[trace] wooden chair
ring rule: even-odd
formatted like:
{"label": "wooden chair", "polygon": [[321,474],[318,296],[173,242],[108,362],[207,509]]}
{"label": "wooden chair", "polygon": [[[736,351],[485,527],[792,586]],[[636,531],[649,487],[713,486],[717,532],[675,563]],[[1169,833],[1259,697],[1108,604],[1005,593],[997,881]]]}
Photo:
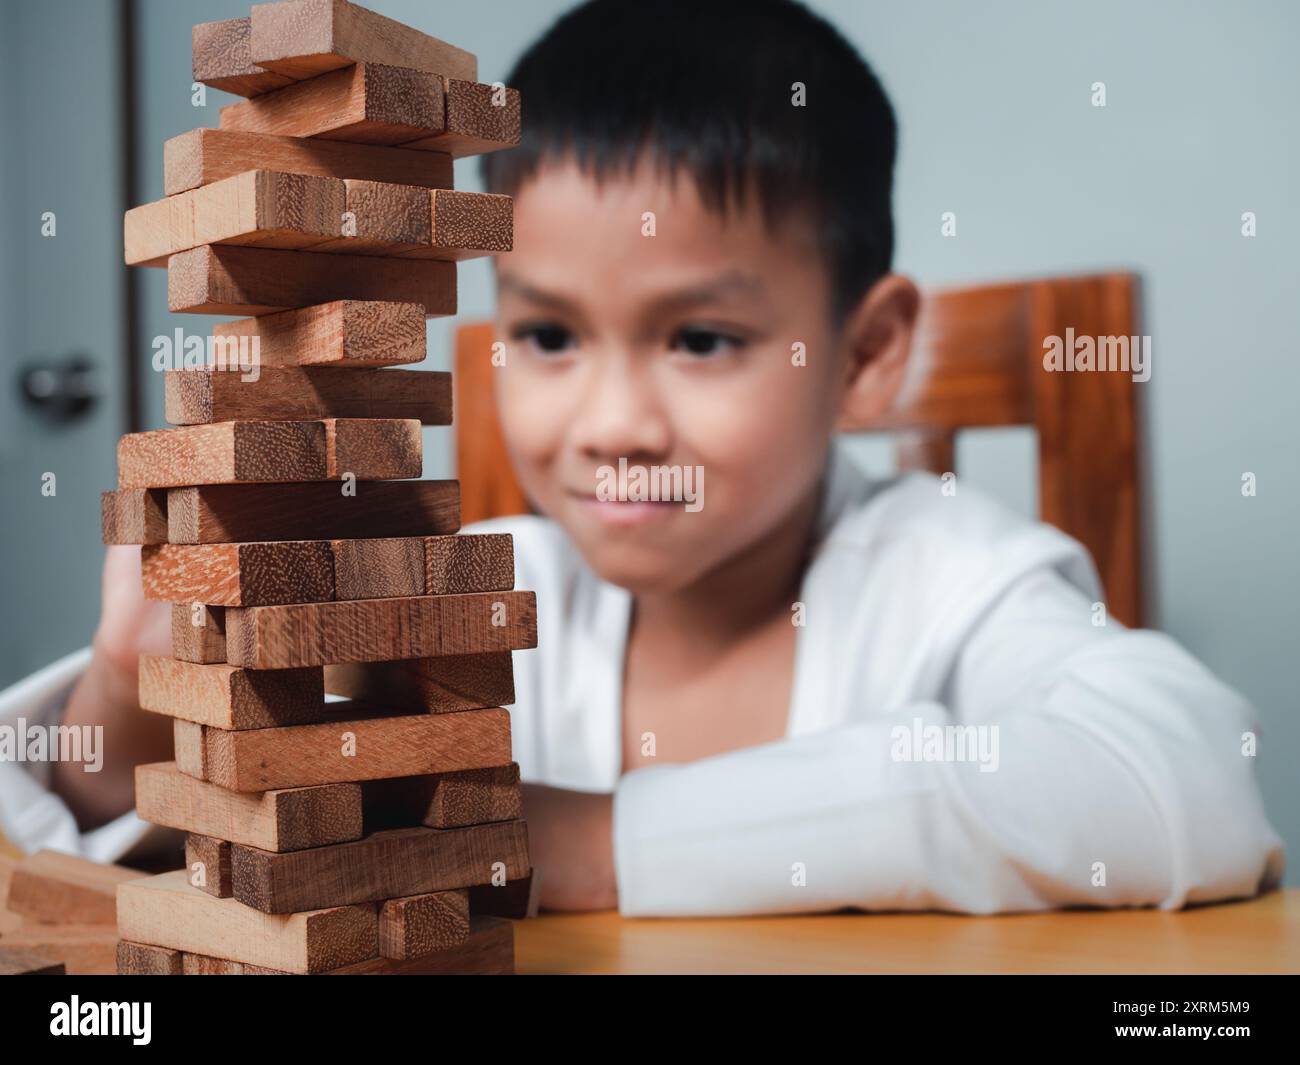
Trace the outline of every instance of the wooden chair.
{"label": "wooden chair", "polygon": [[[840,424],[843,432],[894,432],[900,468],[955,473],[955,438],[961,429],[1031,425],[1037,430],[1040,517],[1082,542],[1094,558],[1104,586],[1109,614],[1132,626],[1144,624],[1137,389],[1129,373],[1114,371],[1046,372],[1043,367],[1044,339],[1073,329],[1075,336],[1135,337],[1138,333],[1138,280],[1134,275],[1120,273],[1072,278],[1058,278],[928,293],[925,298],[912,363],[896,404],[886,417],[870,424]],[[466,325],[458,329],[454,372],[458,458],[462,479],[463,522],[529,512],[529,505],[514,478],[496,419],[491,365],[492,323]]]}

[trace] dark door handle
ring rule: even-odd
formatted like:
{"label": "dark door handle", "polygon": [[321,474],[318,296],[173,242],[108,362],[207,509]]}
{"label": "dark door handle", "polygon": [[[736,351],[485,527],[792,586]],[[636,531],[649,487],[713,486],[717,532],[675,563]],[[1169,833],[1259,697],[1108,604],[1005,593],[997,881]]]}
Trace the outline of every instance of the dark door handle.
{"label": "dark door handle", "polygon": [[19,371],[19,384],[25,403],[54,422],[69,422],[85,416],[93,409],[100,397],[98,375],[94,365],[86,356],[76,355],[59,362],[30,364]]}

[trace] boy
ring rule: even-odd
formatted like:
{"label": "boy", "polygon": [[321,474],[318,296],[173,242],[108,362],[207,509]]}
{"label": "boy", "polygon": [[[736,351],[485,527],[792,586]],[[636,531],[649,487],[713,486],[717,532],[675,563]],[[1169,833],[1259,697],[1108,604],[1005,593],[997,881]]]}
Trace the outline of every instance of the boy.
{"label": "boy", "polygon": [[[979,913],[1079,905],[1165,905],[1249,895],[1280,880],[1282,848],[1262,809],[1241,737],[1253,729],[1251,709],[1165,636],[1091,622],[1097,576],[1081,547],[1055,530],[1013,516],[964,486],[952,497],[929,475],[872,483],[835,447],[833,428],[842,411],[865,417],[887,410],[902,380],[919,301],[913,284],[891,273],[894,117],[879,82],[831,26],[789,1],[624,4],[598,0],[561,19],[506,79],[527,101],[524,145],[482,161],[488,190],[515,195],[515,250],[498,261],[499,323],[506,359],[496,378],[502,427],[520,481],[539,514],[470,527],[514,533],[520,585],[538,593],[539,649],[516,657],[515,752],[526,782],[525,809],[545,906],[667,916],[927,907]],[[167,650],[158,611],[140,602],[133,557],[110,553],[97,648],[38,685],[65,723],[112,723],[113,747],[100,778],[56,764],[50,789],[5,783],[4,830],[26,846],[46,837],[111,858],[140,836],[128,809],[131,763],[167,757],[166,730],[134,709],[130,677],[140,650]],[[682,499],[629,497],[627,472],[675,471]]]}

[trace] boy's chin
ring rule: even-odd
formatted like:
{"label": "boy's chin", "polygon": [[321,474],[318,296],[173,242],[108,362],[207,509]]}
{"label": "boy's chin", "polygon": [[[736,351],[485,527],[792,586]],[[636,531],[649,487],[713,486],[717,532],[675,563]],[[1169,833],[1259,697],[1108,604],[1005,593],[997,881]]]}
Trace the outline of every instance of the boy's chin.
{"label": "boy's chin", "polygon": [[578,543],[579,548],[589,567],[603,581],[621,587],[634,594],[661,594],[674,592],[690,585],[699,575],[694,566],[683,565],[682,556],[662,550],[627,544],[605,544],[594,545]]}

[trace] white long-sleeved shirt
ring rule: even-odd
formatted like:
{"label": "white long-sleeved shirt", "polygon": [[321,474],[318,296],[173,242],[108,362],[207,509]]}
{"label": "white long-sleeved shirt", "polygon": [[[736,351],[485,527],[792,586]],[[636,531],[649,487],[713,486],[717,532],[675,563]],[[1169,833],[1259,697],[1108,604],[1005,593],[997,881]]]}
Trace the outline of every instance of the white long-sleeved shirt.
{"label": "white long-sleeved shirt", "polygon": [[[632,596],[595,576],[557,524],[535,517],[497,519],[464,530],[514,534],[518,586],[538,594],[538,649],[515,653],[516,701],[511,710],[515,757],[525,781],[613,794],[615,859],[621,912],[631,916],[730,915],[836,909],[940,909],[980,913],[1072,906],[1180,905],[1253,894],[1281,882],[1283,848],[1263,809],[1245,736],[1258,731],[1252,708],[1167,636],[1104,619],[1095,568],[1079,544],[1048,526],[1016,516],[963,484],[950,496],[927,474],[873,482],[836,446],[828,467],[815,551],[802,583],[793,684],[785,739],[681,765],[650,766],[622,774],[621,683]],[[83,836],[60,801],[15,765],[0,765],[0,830],[24,847],[52,845],[110,860],[150,830],[132,814]],[[23,713],[56,713],[85,655],[0,694],[0,725]]]}

